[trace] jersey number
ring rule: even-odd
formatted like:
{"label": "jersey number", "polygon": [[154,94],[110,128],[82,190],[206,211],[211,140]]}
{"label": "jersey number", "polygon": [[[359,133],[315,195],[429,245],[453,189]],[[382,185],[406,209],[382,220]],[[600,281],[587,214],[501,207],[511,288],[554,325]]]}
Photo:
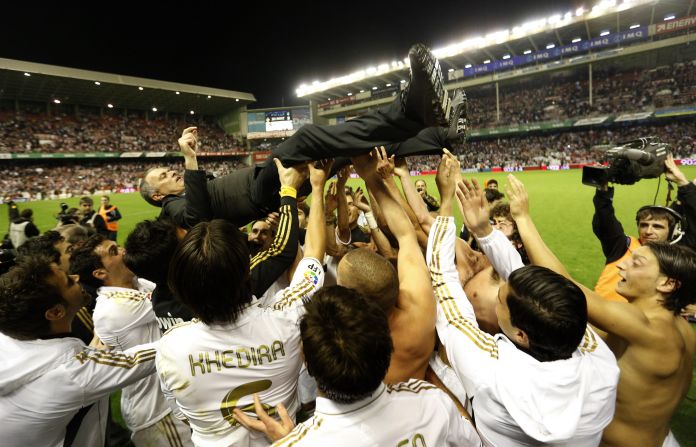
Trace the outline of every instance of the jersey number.
{"label": "jersey number", "polygon": [[402,447],[409,446],[409,445],[413,447],[427,447],[427,445],[424,438],[421,434],[416,434],[410,441],[407,439],[400,441],[397,445],[397,447]]}
{"label": "jersey number", "polygon": [[[259,380],[241,385],[228,392],[222,400],[220,410],[224,419],[234,427],[240,425],[233,416],[233,409],[238,408],[244,412],[250,413],[255,413],[253,401],[244,407],[237,407],[238,401],[244,397],[253,395],[255,393],[259,393],[268,389],[271,387],[272,381],[268,380]],[[275,408],[263,403],[262,405],[265,411],[272,416],[276,414]]]}

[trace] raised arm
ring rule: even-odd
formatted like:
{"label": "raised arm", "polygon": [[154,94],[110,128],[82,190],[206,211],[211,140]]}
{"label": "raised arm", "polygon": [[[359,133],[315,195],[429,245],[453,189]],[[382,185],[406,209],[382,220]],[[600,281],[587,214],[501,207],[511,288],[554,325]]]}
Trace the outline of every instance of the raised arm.
{"label": "raised arm", "polygon": [[452,201],[456,180],[452,169],[454,163],[446,158],[438,170],[438,187],[441,193],[441,201],[440,216],[436,219],[430,232],[426,257],[428,261],[431,279],[437,303],[437,332],[440,340],[447,350],[449,360],[455,372],[464,385],[469,396],[475,396],[476,389],[483,385],[492,372],[498,357],[497,345],[493,337],[480,330],[476,321],[474,310],[463,289],[454,263],[456,228],[452,214]]}
{"label": "raised arm", "polygon": [[613,205],[614,188],[609,187],[605,184],[600,187],[598,187],[593,198],[593,203],[595,211],[593,216],[592,225],[593,231],[601,244],[606,263],[611,263],[621,258],[625,253],[629,244],[628,239],[621,224],[616,217]]}
{"label": "raised arm", "polygon": [[[422,226],[427,225],[429,229],[435,219],[429,214],[427,206],[420,195],[417,191],[414,185],[405,159],[401,158],[396,160],[395,173],[400,179],[405,198],[417,219],[418,223]],[[429,231],[425,231],[427,235]]]}
{"label": "raised arm", "polygon": [[212,219],[212,213],[205,172],[198,169],[196,150],[198,146],[197,131],[196,127],[185,128],[177,143],[184,157],[184,178],[185,194],[183,198],[185,204],[182,208],[174,202],[164,205],[164,211],[180,226],[184,228],[190,228],[201,222]]}
{"label": "raised arm", "polygon": [[591,324],[606,332],[620,337],[632,343],[649,343],[655,340],[648,327],[649,322],[643,313],[630,304],[610,301],[604,299],[593,291],[573,279],[563,265],[543,241],[529,213],[528,196],[523,184],[512,175],[509,175],[506,192],[510,201],[511,213],[516,223],[523,242],[532,263],[548,268],[574,281],[583,291],[587,300],[588,308],[588,318]]}
{"label": "raised arm", "polygon": [[299,235],[299,225],[297,207],[297,191],[306,179],[308,171],[303,165],[300,169],[296,167],[284,168],[278,159],[273,159],[277,166],[281,186],[280,193],[281,198],[280,202],[278,227],[273,242],[269,248],[260,252],[250,260],[250,270],[252,291],[256,297],[261,297],[272,284],[279,277],[293,264],[297,251]]}
{"label": "raised arm", "polygon": [[340,242],[346,245],[351,244],[351,233],[349,225],[349,214],[345,189],[349,171],[349,167],[345,167],[338,172],[336,184],[337,214],[337,237]]}
{"label": "raised arm", "polygon": [[289,286],[276,294],[273,309],[280,311],[293,311],[300,315],[304,312],[304,308],[301,304],[308,299],[323,286],[324,274],[322,263],[326,247],[326,238],[323,195],[324,185],[333,162],[324,161],[316,168],[312,162],[308,165],[310,181],[312,188],[312,202],[309,215],[304,250],[304,257],[297,267]]}
{"label": "raised arm", "polygon": [[[416,233],[405,212],[396,199],[389,191],[383,180],[375,170],[378,162],[387,158],[385,148],[375,149],[371,154],[354,159],[354,166],[359,175],[365,180],[366,184],[379,204],[393,234],[399,243],[398,262],[398,273],[400,285],[400,290],[396,308],[403,310],[421,312],[426,322],[423,326],[434,325],[434,317],[435,311],[429,279],[428,269],[417,241]],[[432,319],[428,318],[432,313]]]}
{"label": "raised arm", "polygon": [[498,230],[494,230],[490,223],[490,209],[484,193],[474,178],[471,182],[464,180],[458,184],[457,197],[461,212],[467,226],[475,236],[482,250],[486,255],[495,269],[505,281],[511,273],[524,265],[520,255],[504,234]]}
{"label": "raised arm", "polygon": [[357,207],[363,212],[367,221],[371,236],[380,254],[389,260],[397,256],[387,238],[381,230],[374,215],[370,204],[365,197],[362,188],[358,188],[356,191],[354,202]]}

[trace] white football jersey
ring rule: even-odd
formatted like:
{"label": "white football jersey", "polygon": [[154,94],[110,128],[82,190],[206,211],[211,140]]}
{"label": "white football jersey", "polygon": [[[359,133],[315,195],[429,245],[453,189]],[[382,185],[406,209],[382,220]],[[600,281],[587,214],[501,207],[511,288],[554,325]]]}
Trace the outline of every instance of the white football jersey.
{"label": "white football jersey", "polygon": [[323,284],[324,273],[320,262],[312,258],[305,258],[299,263],[289,287],[279,292],[273,305],[269,307],[261,307],[256,300],[246,308],[235,322],[221,325],[208,325],[196,319],[176,326],[165,333],[158,347],[157,368],[165,395],[174,400],[180,411],[188,420],[193,431],[192,439],[197,446],[264,446],[269,444],[263,434],[250,432],[235,421],[232,415],[234,408],[240,408],[253,416],[253,394],[257,393],[270,411],[282,402],[292,417],[298,408],[297,385],[302,359],[298,321],[304,311],[303,302],[311,297]]}
{"label": "white football jersey", "polygon": [[481,446],[481,441],[473,425],[461,416],[449,396],[435,386],[425,381],[412,379],[407,382],[391,385],[381,385],[370,397],[351,404],[341,404],[322,397],[317,397],[315,414],[312,418],[296,427],[293,431],[273,445],[278,447],[303,446],[361,447],[384,446],[427,446],[458,447]]}
{"label": "white football jersey", "polygon": [[75,439],[75,445],[104,445],[105,418],[109,394],[155,372],[155,344],[142,345],[124,352],[100,351],[86,347],[78,338],[68,337],[40,340],[18,340],[0,333],[0,421],[0,444],[4,447],[44,446],[57,447],[63,446],[66,435]]}
{"label": "white football jersey", "polygon": [[[113,349],[121,351],[141,344],[158,341],[161,335],[148,294],[137,290],[118,287],[100,287],[98,291],[93,317],[95,333],[103,343]],[[133,384],[123,388],[121,398],[121,409],[124,420],[129,429],[134,432],[155,424],[171,412],[166,400],[161,392],[158,378],[155,373]]]}
{"label": "white football jersey", "polygon": [[[427,255],[437,302],[437,333],[447,352],[452,368],[463,385],[473,410],[472,415],[485,446],[515,446],[560,445],[567,447],[591,447],[599,444],[603,430],[613,419],[619,372],[615,357],[604,342],[588,327],[581,343],[569,359],[541,362],[518,348],[502,333],[492,337],[478,328],[473,308],[462,288],[454,262],[455,226],[453,218],[438,217],[430,231]],[[519,253],[499,230],[494,230],[491,235],[478,239],[480,246],[502,278],[506,280],[511,272],[523,266]]]}

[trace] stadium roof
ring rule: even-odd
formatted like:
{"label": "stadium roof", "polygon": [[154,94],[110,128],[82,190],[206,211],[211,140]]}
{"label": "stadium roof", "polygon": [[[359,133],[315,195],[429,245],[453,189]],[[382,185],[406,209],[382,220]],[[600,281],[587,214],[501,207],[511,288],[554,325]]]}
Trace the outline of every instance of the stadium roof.
{"label": "stadium roof", "polygon": [[254,95],[249,93],[121,75],[0,58],[0,99],[41,102],[47,103],[58,100],[63,104],[72,104],[97,107],[106,107],[110,104],[119,109],[152,110],[153,106],[159,112],[184,113],[188,114],[191,110],[200,115],[211,116],[219,115],[256,101]]}
{"label": "stadium roof", "polygon": [[[493,30],[484,36],[477,36],[449,46],[433,50],[434,54],[439,58],[443,72],[461,69],[470,64],[475,65],[525,54],[525,52],[542,50],[550,45],[559,46],[570,44],[575,38],[585,40],[598,37],[606,32],[614,33],[629,30],[633,25],[649,26],[670,18],[688,16],[695,12],[694,1],[674,0],[603,0],[591,8],[581,8],[525,23],[508,30]],[[359,92],[384,88],[388,84],[395,85],[408,79],[407,59],[366,68],[344,76],[324,81],[315,81],[310,84],[303,84],[296,90],[297,96],[321,102]]]}

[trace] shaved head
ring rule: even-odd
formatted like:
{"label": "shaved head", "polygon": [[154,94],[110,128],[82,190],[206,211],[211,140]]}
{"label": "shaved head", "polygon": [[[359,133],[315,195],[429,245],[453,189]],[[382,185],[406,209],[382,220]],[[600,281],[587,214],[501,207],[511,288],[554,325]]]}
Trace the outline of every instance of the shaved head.
{"label": "shaved head", "polygon": [[337,281],[339,285],[356,290],[375,302],[389,316],[396,302],[399,291],[399,285],[398,274],[390,262],[380,255],[367,248],[351,250],[343,258],[339,264],[337,272]]}

